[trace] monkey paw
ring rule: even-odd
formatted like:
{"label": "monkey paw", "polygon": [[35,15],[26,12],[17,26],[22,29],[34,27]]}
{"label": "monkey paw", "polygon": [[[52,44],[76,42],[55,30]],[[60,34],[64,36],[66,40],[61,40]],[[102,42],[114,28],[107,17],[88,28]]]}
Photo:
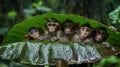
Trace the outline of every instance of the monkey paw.
{"label": "monkey paw", "polygon": [[113,26],[109,26],[109,28],[113,31],[117,31],[117,28]]}
{"label": "monkey paw", "polygon": [[108,42],[102,42],[103,45],[105,45],[105,47],[110,48],[110,43]]}
{"label": "monkey paw", "polygon": [[63,37],[64,38],[60,38],[61,43],[62,42],[64,42],[68,41],[68,39]]}
{"label": "monkey paw", "polygon": [[58,38],[54,36],[54,37],[51,38],[52,41],[56,41]]}
{"label": "monkey paw", "polygon": [[44,40],[46,38],[43,36],[41,36],[37,39],[40,40]]}
{"label": "monkey paw", "polygon": [[83,43],[88,44],[92,43],[91,42],[90,39],[85,39],[87,40],[83,41]]}

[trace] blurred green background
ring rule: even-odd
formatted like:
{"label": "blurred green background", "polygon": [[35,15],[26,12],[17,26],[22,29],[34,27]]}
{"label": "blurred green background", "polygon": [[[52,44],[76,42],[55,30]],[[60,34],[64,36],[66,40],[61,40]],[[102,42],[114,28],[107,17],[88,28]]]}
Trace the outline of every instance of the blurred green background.
{"label": "blurred green background", "polygon": [[[43,14],[47,12],[53,12],[57,13],[74,14],[84,16],[84,17],[97,20],[104,24],[109,26],[111,25],[115,26],[118,30],[119,32],[120,30],[120,0],[0,0],[0,43],[1,43],[5,35],[9,30],[14,25],[21,22],[22,21],[28,18],[31,18],[32,16],[39,15]],[[3,66],[1,66],[2,64],[1,62],[0,67],[7,67],[7,66],[3,64]],[[112,60],[117,60],[115,59],[114,58],[117,58],[115,57],[111,57],[113,58]],[[114,61],[110,61],[111,64]],[[115,63],[118,63],[118,59],[117,62]],[[12,67],[14,66],[9,66]],[[107,67],[106,65],[105,67]],[[6,64],[6,61],[5,62]]]}

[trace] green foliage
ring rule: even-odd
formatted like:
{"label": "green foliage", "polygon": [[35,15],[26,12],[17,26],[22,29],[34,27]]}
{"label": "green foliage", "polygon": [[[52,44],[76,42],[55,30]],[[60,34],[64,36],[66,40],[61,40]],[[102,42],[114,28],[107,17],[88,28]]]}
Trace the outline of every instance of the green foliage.
{"label": "green foliage", "polygon": [[107,34],[108,32],[109,37],[107,41],[111,42],[112,44],[112,45],[116,46],[120,46],[120,42],[119,44],[120,38],[120,33],[118,32],[114,32],[110,30],[107,26],[95,20],[90,19],[82,17],[83,16],[79,16],[71,14],[59,14],[51,13],[47,13],[45,14],[36,16],[32,18],[26,20],[22,22],[15,25],[14,26],[7,34],[4,39],[3,44],[6,43],[19,42],[24,40],[24,37],[27,32],[29,29],[29,28],[34,27],[39,28],[39,27],[43,29],[44,31],[45,29],[45,24],[48,22],[44,19],[47,18],[54,18],[60,22],[61,23],[62,23],[66,20],[69,19],[73,21],[74,23],[78,23],[78,24],[82,25],[86,23],[89,23],[91,27],[95,28],[100,27],[105,27],[107,30]]}
{"label": "green foliage", "polygon": [[24,13],[27,14],[34,14],[35,12],[35,10],[31,8],[32,9],[24,9]]}
{"label": "green foliage", "polygon": [[0,35],[5,35],[6,32],[7,34],[8,28],[6,27],[2,27],[4,28],[0,28]]}
{"label": "green foliage", "polygon": [[[1,63],[0,61],[0,67],[35,67],[35,66],[22,64],[17,62],[12,61],[8,61],[4,62],[6,61],[0,58]],[[37,67],[38,66],[36,66],[36,67]]]}
{"label": "green foliage", "polygon": [[100,62],[99,64],[95,65],[95,67],[120,67],[120,63],[119,65],[120,59],[115,56],[112,56],[108,58],[103,58]]}
{"label": "green foliage", "polygon": [[43,6],[43,2],[44,1],[40,0],[37,2],[31,3],[33,4],[29,7],[31,8],[28,8],[24,9],[25,16],[26,18],[30,18],[34,15],[32,14],[36,14],[38,11],[38,13],[43,12],[51,12],[52,10],[52,9],[46,6]]}
{"label": "green foliage", "polygon": [[36,10],[32,8],[30,9],[24,9],[24,12],[26,16],[26,18],[31,18],[32,17],[32,13],[33,15],[36,11]]}
{"label": "green foliage", "polygon": [[37,8],[38,6],[42,6],[43,5],[43,1],[39,0],[41,1],[39,1],[36,3],[32,3],[32,6]]}
{"label": "green foliage", "polygon": [[118,6],[115,10],[110,13],[109,14],[110,19],[114,20],[111,22],[113,23],[120,23],[120,6]]}
{"label": "green foliage", "polygon": [[16,16],[17,12],[15,11],[10,11],[9,13],[8,11],[8,16],[11,17]]}
{"label": "green foliage", "polygon": [[15,11],[11,11],[7,13],[8,17],[12,19],[14,19],[17,14],[17,12]]}
{"label": "green foliage", "polygon": [[0,63],[0,67],[8,67],[8,66],[2,63]]}
{"label": "green foliage", "polygon": [[40,6],[36,8],[38,11],[49,12],[53,11],[51,9],[51,8],[43,6]]}

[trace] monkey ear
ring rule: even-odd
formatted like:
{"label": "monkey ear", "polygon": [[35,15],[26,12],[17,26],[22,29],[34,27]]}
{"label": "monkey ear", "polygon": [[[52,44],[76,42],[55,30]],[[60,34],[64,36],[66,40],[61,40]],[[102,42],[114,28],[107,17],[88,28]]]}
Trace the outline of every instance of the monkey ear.
{"label": "monkey ear", "polygon": [[24,36],[25,40],[29,40],[29,36],[27,34]]}
{"label": "monkey ear", "polygon": [[43,30],[40,28],[36,29],[38,30],[40,34],[43,34]]}
{"label": "monkey ear", "polygon": [[57,27],[59,24],[59,22],[56,22]]}
{"label": "monkey ear", "polygon": [[95,30],[92,28],[90,28],[90,31],[93,32]]}
{"label": "monkey ear", "polygon": [[79,31],[75,30],[75,33],[79,34]]}
{"label": "monkey ear", "polygon": [[48,26],[49,22],[48,21],[46,25]]}
{"label": "monkey ear", "polygon": [[26,37],[28,37],[27,33],[25,36]]}

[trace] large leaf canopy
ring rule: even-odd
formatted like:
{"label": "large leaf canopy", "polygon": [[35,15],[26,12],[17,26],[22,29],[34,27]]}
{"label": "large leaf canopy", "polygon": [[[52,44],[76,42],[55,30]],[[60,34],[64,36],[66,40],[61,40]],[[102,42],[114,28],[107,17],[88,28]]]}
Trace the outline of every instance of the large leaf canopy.
{"label": "large leaf canopy", "polygon": [[[109,29],[108,26],[105,25],[95,20],[94,20],[71,14],[59,14],[51,13],[47,13],[45,14],[36,16],[32,18],[25,20],[22,22],[15,25],[14,26],[6,35],[4,39],[3,44],[7,44],[5,45],[0,46],[0,57],[4,59],[15,60],[16,60],[22,63],[36,65],[51,64],[55,64],[56,62],[56,60],[62,59],[66,60],[69,64],[77,63],[92,62],[96,61],[104,57],[109,56],[116,53],[119,53],[120,51],[119,46],[120,48],[120,33],[118,32],[114,32]],[[24,37],[27,33],[28,30],[32,27],[40,28],[44,30],[46,29],[45,26],[45,24],[48,22],[44,19],[46,18],[53,18],[57,20],[61,23],[62,23],[67,20],[71,20],[75,23],[77,23],[80,25],[86,24],[88,22],[92,28],[103,27],[105,27],[109,36],[110,37],[106,40],[110,42],[111,46],[112,44],[112,49],[107,49],[101,44],[91,44],[75,43],[72,42],[62,43],[58,41],[54,42],[48,41],[50,40],[38,41],[24,41]],[[113,46],[118,46],[118,48],[114,47]]]}
{"label": "large leaf canopy", "polygon": [[66,20],[68,19],[74,21],[72,22],[77,23],[81,25],[82,25],[88,22],[89,23],[91,27],[95,28],[100,27],[105,27],[107,30],[107,34],[108,32],[109,37],[107,41],[108,41],[112,44],[111,45],[115,46],[119,46],[120,48],[120,33],[118,32],[114,32],[109,29],[108,26],[105,25],[95,20],[90,19],[86,18],[85,18],[81,16],[70,14],[63,14],[49,13],[45,13],[47,14],[39,15],[35,16],[29,19],[23,21],[15,25],[12,28],[6,35],[4,39],[3,44],[16,42],[20,42],[24,40],[24,37],[26,33],[27,35],[27,31],[32,27],[41,28],[44,30],[46,29],[45,26],[45,24],[48,22],[44,19],[47,18],[53,18],[57,20],[61,23],[62,23]]}

